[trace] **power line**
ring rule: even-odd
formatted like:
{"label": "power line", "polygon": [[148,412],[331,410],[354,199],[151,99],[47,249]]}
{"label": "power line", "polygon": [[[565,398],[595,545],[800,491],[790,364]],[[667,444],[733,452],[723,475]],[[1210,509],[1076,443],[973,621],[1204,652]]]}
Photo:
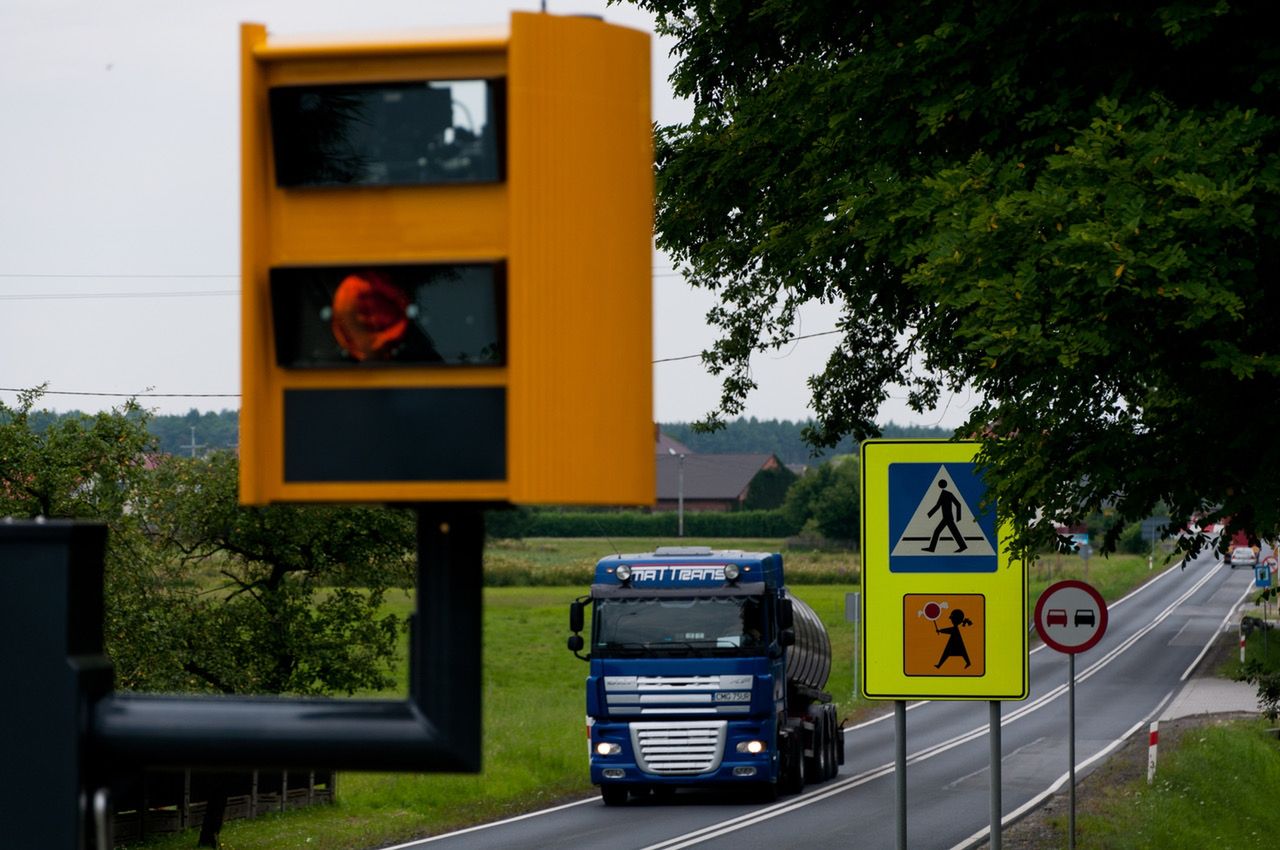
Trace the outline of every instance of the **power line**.
{"label": "power line", "polygon": [[[818,332],[794,336],[779,341],[779,345],[798,341],[813,338],[842,333],[844,332],[840,330],[828,330],[830,331]],[[654,364],[672,362],[701,358],[702,354],[694,354],[656,359],[651,362]]]}
{"label": "power line", "polygon": [[218,296],[239,294],[239,290],[195,290],[184,292],[129,292],[107,293],[49,293],[33,294],[29,293],[11,294],[0,294],[0,301],[70,300],[113,299],[201,297]]}
{"label": "power line", "polygon": [[227,279],[238,278],[240,274],[153,274],[149,273],[139,274],[135,273],[127,274],[99,273],[0,273],[0,278],[13,279]]}
{"label": "power line", "polygon": [[[81,396],[123,398],[241,398],[241,393],[127,393],[105,392],[69,391],[43,390],[41,394],[46,395]],[[0,392],[7,392],[20,393],[29,391],[35,388],[18,388],[0,387]]]}
{"label": "power line", "polygon": [[[241,393],[122,393],[79,391],[65,391],[45,390],[42,395],[88,396],[94,397],[129,398],[241,398]],[[839,329],[789,337],[781,342],[787,343],[840,333]],[[650,361],[655,364],[680,361],[701,358],[701,353],[657,359]],[[10,392],[17,393],[24,392],[28,389],[0,387],[0,392]]]}

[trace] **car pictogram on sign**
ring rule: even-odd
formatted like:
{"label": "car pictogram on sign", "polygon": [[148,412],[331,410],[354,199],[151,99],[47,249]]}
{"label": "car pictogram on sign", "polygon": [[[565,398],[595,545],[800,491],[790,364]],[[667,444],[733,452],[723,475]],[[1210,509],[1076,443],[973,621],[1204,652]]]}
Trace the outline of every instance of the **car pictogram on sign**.
{"label": "car pictogram on sign", "polygon": [[1050,609],[1047,614],[1046,622],[1048,626],[1060,625],[1064,627],[1068,625],[1067,613],[1065,609]]}
{"label": "car pictogram on sign", "polygon": [[1091,609],[1076,609],[1074,616],[1074,626],[1082,626],[1086,625],[1091,627],[1096,625],[1095,612]]}

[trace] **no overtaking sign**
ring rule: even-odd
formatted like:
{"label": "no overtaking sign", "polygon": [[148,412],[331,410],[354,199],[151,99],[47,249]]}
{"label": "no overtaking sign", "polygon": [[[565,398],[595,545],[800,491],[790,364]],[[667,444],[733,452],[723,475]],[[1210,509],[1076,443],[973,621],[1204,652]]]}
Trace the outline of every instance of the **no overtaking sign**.
{"label": "no overtaking sign", "polygon": [[1072,654],[1082,652],[1094,646],[1103,636],[1107,623],[1107,609],[1105,601],[1094,587],[1078,580],[1065,580],[1053,584],[1042,593],[1037,602],[1034,614],[1035,626],[1045,644],[1060,652]]}

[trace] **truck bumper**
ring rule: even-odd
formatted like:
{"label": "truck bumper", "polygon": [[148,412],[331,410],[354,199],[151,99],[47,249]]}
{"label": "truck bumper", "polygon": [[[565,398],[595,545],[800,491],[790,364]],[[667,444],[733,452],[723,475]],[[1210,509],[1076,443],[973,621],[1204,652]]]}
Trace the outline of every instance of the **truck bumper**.
{"label": "truck bumper", "polygon": [[[680,786],[774,782],[778,774],[778,755],[772,722],[742,721],[714,723],[693,721],[662,723],[596,721],[590,727],[590,774],[592,783],[598,785],[614,783],[631,785]],[[721,735],[713,747],[709,740],[713,730]]]}

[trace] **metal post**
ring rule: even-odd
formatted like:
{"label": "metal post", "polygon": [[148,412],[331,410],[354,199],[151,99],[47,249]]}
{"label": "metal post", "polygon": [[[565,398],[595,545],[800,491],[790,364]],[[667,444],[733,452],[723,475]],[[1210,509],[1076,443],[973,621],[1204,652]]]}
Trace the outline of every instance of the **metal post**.
{"label": "metal post", "polygon": [[684,535],[684,524],[683,520],[684,510],[683,479],[683,468],[685,455],[682,453],[678,455],[678,536],[682,538]]}
{"label": "metal post", "polygon": [[4,668],[12,679],[11,695],[0,701],[0,726],[5,732],[0,747],[0,819],[4,824],[4,846],[75,850],[94,846],[105,837],[106,821],[96,815],[110,806],[104,790],[109,778],[97,773],[85,754],[85,717],[92,699],[111,688],[111,668],[102,651],[102,565],[106,534],[105,526],[57,521],[0,521],[0,620],[11,637],[0,645]]}
{"label": "metal post", "polygon": [[1000,850],[1002,843],[1002,788],[1001,761],[1002,755],[1001,732],[1001,702],[993,699],[989,704],[990,772],[990,850]]}
{"label": "metal post", "polygon": [[353,770],[435,772],[478,772],[480,768],[481,660],[481,570],[484,517],[480,506],[438,505],[419,509],[418,609],[411,635],[409,697],[408,701],[247,697],[223,698],[108,694],[92,709],[91,736],[99,763],[140,767],[262,768],[299,769],[326,767]]}
{"label": "metal post", "polygon": [[858,600],[855,604],[854,612],[855,616],[854,629],[854,651],[852,703],[856,703],[858,696],[859,639],[860,621],[860,593],[854,595]]}
{"label": "metal post", "polygon": [[896,844],[897,850],[908,850],[907,835],[906,729],[906,700],[895,700],[895,733],[896,741],[895,758],[897,837]]}
{"label": "metal post", "polygon": [[1076,844],[1076,748],[1075,703],[1075,653],[1069,653],[1069,679],[1068,698],[1069,712],[1069,799],[1069,850],[1075,850]]}

